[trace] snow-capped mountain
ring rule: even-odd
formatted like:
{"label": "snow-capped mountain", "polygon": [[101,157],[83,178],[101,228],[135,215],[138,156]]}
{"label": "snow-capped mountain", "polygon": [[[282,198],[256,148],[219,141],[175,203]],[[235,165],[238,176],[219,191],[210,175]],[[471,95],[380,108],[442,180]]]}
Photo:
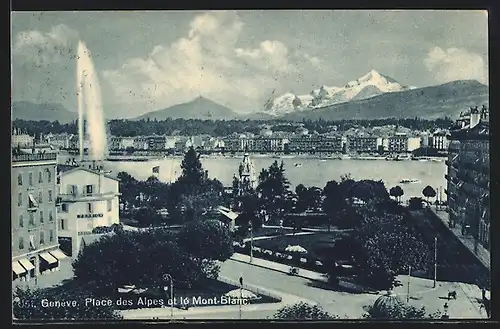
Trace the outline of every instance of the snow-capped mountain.
{"label": "snow-capped mountain", "polygon": [[268,100],[264,107],[265,113],[275,116],[279,116],[296,111],[305,111],[317,108],[321,108],[335,104],[374,97],[384,93],[404,91],[405,90],[414,89],[414,87],[409,87],[403,86],[393,79],[389,77],[385,76],[374,70],[373,70],[356,80],[348,82],[344,87],[336,87],[322,86],[312,91],[307,95],[296,95],[292,93],[287,93],[281,96]]}

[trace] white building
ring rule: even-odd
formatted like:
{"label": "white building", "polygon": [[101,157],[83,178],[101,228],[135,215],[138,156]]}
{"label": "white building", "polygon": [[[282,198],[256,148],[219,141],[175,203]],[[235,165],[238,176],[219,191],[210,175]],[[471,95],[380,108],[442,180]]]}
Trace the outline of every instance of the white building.
{"label": "white building", "polygon": [[407,142],[408,148],[407,146],[407,151],[410,152],[415,150],[421,147],[421,138],[419,137],[409,137]]}
{"label": "white building", "polygon": [[129,148],[134,147],[134,137],[123,137],[121,141],[121,149],[125,149]]}
{"label": "white building", "polygon": [[31,147],[34,143],[35,138],[34,137],[27,134],[21,133],[19,133],[17,129],[14,128],[11,138],[11,143],[12,147]]}
{"label": "white building", "polygon": [[[57,216],[59,237],[61,244],[61,248],[73,257],[76,257],[81,246],[82,236],[92,234],[92,230],[97,227],[108,226],[119,223],[119,180],[105,172],[102,168],[94,163],[72,168],[67,171],[62,171],[58,178],[59,182],[58,186],[59,192],[59,204]],[[68,249],[72,250],[64,250],[64,246]]]}

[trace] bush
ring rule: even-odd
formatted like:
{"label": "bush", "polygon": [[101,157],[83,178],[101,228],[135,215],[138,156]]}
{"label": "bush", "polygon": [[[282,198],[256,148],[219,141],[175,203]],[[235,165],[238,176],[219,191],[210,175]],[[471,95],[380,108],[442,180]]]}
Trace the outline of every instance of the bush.
{"label": "bush", "polygon": [[419,210],[423,208],[422,203],[423,205],[424,200],[422,198],[418,197],[412,197],[411,199],[410,197],[408,204],[408,208],[411,210]]}

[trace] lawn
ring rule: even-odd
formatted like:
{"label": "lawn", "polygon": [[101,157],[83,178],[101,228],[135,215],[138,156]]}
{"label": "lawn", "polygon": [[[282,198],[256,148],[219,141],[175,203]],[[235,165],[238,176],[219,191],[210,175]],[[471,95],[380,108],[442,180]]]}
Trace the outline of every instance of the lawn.
{"label": "lawn", "polygon": [[312,251],[317,244],[322,243],[332,243],[337,240],[344,236],[345,233],[335,232],[320,232],[304,235],[293,235],[281,236],[271,239],[257,240],[253,242],[254,246],[275,252],[284,252],[286,247],[289,245],[298,245],[304,248],[309,251]]}
{"label": "lawn", "polygon": [[[174,289],[174,307],[179,308],[185,306],[192,307],[215,306],[225,306],[230,305],[227,298],[224,300],[223,296],[230,291],[239,289],[239,287],[219,281],[214,280],[203,288],[197,289]],[[117,307],[121,309],[154,308],[161,307],[165,304],[165,292],[161,289],[150,289],[145,292],[138,294],[131,293],[123,294],[117,294],[115,299],[129,300],[128,305],[122,305]],[[273,303],[280,301],[270,296],[254,293],[258,298],[247,300],[250,304]]]}
{"label": "lawn", "polygon": [[[294,230],[293,229],[279,228],[274,228],[262,227],[253,232],[253,236],[255,237],[270,236],[279,236],[283,234],[289,234],[294,232]],[[251,235],[249,231],[248,231],[244,238],[250,238]]]}

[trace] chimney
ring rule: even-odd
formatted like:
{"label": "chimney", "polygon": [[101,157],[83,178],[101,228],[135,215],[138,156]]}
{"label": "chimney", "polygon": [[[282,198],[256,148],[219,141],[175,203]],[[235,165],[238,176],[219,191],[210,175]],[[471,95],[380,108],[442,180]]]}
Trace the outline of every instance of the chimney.
{"label": "chimney", "polygon": [[480,121],[481,117],[481,115],[476,106],[475,108],[471,108],[470,117],[470,128],[472,128],[476,126]]}

